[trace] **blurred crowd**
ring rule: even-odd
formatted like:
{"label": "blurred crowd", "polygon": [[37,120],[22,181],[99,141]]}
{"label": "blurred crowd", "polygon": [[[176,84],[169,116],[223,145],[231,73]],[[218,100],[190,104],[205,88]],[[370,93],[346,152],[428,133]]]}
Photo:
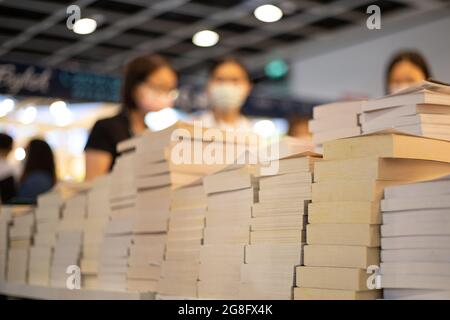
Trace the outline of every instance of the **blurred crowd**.
{"label": "blurred crowd", "polygon": [[[111,170],[117,157],[116,146],[119,142],[139,134],[148,128],[144,117],[150,112],[154,112],[173,107],[178,96],[177,83],[177,73],[165,57],[155,55],[136,57],[125,66],[122,84],[122,100],[120,112],[115,116],[97,121],[91,130],[85,148],[86,170],[86,179],[90,180]],[[0,133],[0,190],[2,203],[33,203],[38,195],[51,189],[57,181],[54,156],[50,146],[42,139],[32,139],[26,149],[26,157],[21,168],[14,167],[7,160],[8,155],[13,149],[14,141],[8,134]],[[249,72],[240,61],[232,57],[226,57],[214,63],[209,69],[206,90],[209,106],[208,111],[195,119],[202,121],[203,126],[231,130],[239,129],[252,130],[250,122],[240,111],[252,89],[252,80]],[[385,79],[386,94],[390,94],[431,77],[431,72],[425,60],[419,53],[412,51],[404,51],[395,55],[387,65]],[[288,119],[289,126],[288,135],[310,141],[311,137],[308,126],[309,116],[299,114]]]}

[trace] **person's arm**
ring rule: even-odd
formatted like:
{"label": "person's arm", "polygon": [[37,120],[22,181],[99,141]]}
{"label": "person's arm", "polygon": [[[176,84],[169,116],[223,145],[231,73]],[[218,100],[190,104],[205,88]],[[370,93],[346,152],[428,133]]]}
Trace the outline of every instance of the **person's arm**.
{"label": "person's arm", "polygon": [[91,180],[96,177],[107,173],[110,167],[112,161],[112,157],[110,153],[105,151],[92,149],[87,149],[85,153],[85,161],[86,173],[85,180]]}
{"label": "person's arm", "polygon": [[113,155],[115,148],[115,143],[113,138],[110,133],[111,129],[110,124],[101,120],[96,122],[92,129],[85,147],[85,180],[90,180],[98,176],[108,173],[111,164],[113,160]]}

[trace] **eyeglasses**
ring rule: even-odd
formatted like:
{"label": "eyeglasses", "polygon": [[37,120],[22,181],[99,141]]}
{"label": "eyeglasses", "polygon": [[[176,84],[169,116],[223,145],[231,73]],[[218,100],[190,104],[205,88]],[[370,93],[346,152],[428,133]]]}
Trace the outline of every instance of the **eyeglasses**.
{"label": "eyeglasses", "polygon": [[175,100],[178,98],[179,94],[179,90],[175,89],[171,89],[169,90],[165,88],[158,87],[148,83],[145,83],[145,84],[149,90],[153,91],[156,95],[162,96],[166,96],[173,100]]}

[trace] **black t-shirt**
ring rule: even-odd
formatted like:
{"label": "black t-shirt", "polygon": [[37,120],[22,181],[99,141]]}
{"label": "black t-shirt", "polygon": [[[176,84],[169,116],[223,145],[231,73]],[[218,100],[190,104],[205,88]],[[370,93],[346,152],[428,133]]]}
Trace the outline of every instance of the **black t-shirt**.
{"label": "black t-shirt", "polygon": [[120,142],[129,138],[132,136],[129,118],[125,112],[122,112],[117,115],[109,118],[99,120],[94,124],[85,147],[85,150],[91,149],[105,151],[111,154],[112,158],[112,162],[109,170],[111,170],[115,162],[115,160],[118,154],[116,150],[116,145]]}
{"label": "black t-shirt", "polygon": [[16,187],[14,177],[11,175],[7,177],[3,177],[0,181],[0,195],[1,201],[2,203],[6,203],[12,199],[16,196]]}

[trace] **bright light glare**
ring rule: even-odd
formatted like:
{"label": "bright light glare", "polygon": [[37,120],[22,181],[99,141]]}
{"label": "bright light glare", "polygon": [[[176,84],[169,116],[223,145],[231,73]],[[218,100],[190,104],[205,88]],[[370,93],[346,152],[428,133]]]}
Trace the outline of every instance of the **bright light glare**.
{"label": "bright light glare", "polygon": [[205,30],[197,32],[194,36],[193,35],[192,42],[196,45],[202,47],[209,47],[213,46],[218,43],[219,39],[219,34],[213,31],[209,30]]}
{"label": "bright light glare", "polygon": [[23,124],[30,124],[34,122],[36,118],[37,114],[37,110],[36,107],[32,106],[29,106],[24,109],[19,110],[18,115],[18,121],[22,123]]}
{"label": "bright light glare", "polygon": [[89,18],[84,18],[75,22],[73,26],[73,31],[78,34],[83,34],[81,35],[89,34],[95,31],[97,27],[97,23],[96,20]]}
{"label": "bright light glare", "polygon": [[283,15],[283,14],[282,10],[278,7],[273,5],[268,4],[257,7],[254,11],[254,14],[257,19],[263,22],[272,23],[270,22],[275,22],[281,19]]}
{"label": "bright light glare", "polygon": [[9,113],[14,110],[15,106],[15,103],[13,99],[7,98],[0,102],[0,117],[6,116]]}
{"label": "bright light glare", "polygon": [[266,138],[273,136],[277,133],[276,127],[274,123],[270,120],[265,119],[267,120],[261,120],[256,122],[253,127],[254,132]]}
{"label": "bright light glare", "polygon": [[55,101],[50,105],[49,109],[50,113],[54,119],[56,124],[59,126],[66,126],[72,122],[72,113],[70,109],[69,109],[64,101]]}
{"label": "bright light glare", "polygon": [[145,124],[153,131],[157,131],[162,130],[169,127],[178,121],[178,114],[174,109],[170,108],[166,108],[156,112],[150,112],[146,114],[145,119]]}
{"label": "bright light glare", "polygon": [[25,159],[26,155],[26,153],[24,149],[25,148],[20,147],[15,149],[14,156],[17,161],[21,161]]}

